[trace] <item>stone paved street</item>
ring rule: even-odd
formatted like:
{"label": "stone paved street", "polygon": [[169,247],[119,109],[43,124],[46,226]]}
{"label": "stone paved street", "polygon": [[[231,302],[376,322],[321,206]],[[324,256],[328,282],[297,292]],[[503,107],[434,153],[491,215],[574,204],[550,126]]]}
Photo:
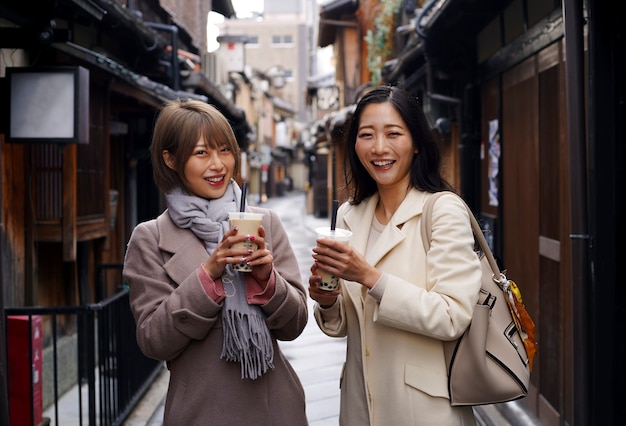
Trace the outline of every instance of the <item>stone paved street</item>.
{"label": "stone paved street", "polygon": [[[317,326],[312,314],[313,301],[309,298],[309,320],[304,332],[299,338],[291,342],[281,342],[281,347],[299,375],[305,389],[307,401],[307,415],[311,426],[337,425],[339,410],[339,378],[345,355],[345,339],[330,338],[322,333]],[[312,261],[311,250],[315,243],[315,227],[329,225],[329,219],[316,218],[306,214],[305,197],[303,193],[294,193],[283,197],[269,199],[265,206],[273,209],[280,215],[289,234],[290,241],[299,261],[304,284],[308,287],[308,278]]]}

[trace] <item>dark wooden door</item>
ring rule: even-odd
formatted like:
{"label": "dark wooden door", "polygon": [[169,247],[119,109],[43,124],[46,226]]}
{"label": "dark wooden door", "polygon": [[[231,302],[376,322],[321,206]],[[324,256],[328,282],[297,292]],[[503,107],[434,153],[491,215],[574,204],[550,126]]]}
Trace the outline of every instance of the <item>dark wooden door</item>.
{"label": "dark wooden door", "polygon": [[[571,325],[572,321],[569,240],[568,158],[565,119],[563,56],[562,44],[556,43],[484,84],[481,90],[483,147],[481,151],[482,164],[481,213],[483,219],[492,218],[494,248],[508,274],[521,288],[526,306],[536,324],[538,351],[533,368],[531,394],[521,402],[547,425],[558,425],[571,414],[571,351],[566,350],[572,343]],[[497,137],[490,137],[490,126],[497,128]],[[493,169],[494,155],[500,155],[496,167],[495,175]]]}

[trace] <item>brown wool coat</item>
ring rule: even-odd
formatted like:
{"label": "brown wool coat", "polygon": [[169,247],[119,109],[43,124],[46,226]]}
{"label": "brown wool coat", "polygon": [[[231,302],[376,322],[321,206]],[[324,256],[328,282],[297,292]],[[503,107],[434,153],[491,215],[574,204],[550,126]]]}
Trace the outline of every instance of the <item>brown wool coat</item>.
{"label": "brown wool coat", "polygon": [[223,338],[221,320],[222,304],[218,304],[208,297],[197,276],[197,268],[208,257],[204,245],[191,231],[177,227],[165,212],[156,219],[139,224],[134,231],[128,244],[123,275],[130,288],[130,304],[137,326],[137,342],[146,356],[166,362],[171,374],[165,407],[164,426],[244,425],[293,426],[307,424],[304,391],[298,377],[278,347],[277,340],[293,340],[301,334],[308,319],[306,293],[302,284],[298,264],[281,221],[275,213],[266,209],[251,207],[248,210],[264,214],[262,224],[266,231],[266,241],[273,253],[276,282],[275,293],[266,305],[261,306],[274,341],[274,369],[255,380],[241,380],[240,364],[220,359]]}

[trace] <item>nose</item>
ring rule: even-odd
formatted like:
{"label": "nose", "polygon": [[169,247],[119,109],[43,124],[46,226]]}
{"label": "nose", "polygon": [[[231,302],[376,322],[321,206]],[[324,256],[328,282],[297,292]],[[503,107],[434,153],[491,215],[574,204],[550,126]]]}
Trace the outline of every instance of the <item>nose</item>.
{"label": "nose", "polygon": [[374,142],[372,146],[372,152],[375,153],[382,153],[386,152],[388,146],[386,136],[383,134],[378,134],[375,138]]}
{"label": "nose", "polygon": [[223,166],[223,163],[221,158],[219,154],[220,153],[215,150],[211,150],[210,155],[209,155],[207,160],[208,164],[208,167],[212,170],[221,170]]}

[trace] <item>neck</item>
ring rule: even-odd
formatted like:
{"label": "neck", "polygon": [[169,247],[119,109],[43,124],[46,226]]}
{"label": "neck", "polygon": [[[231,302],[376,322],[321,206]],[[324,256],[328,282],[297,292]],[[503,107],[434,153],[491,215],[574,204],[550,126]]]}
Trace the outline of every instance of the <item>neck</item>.
{"label": "neck", "polygon": [[378,195],[379,193],[379,199],[376,208],[376,216],[380,223],[384,224],[388,223],[391,218],[405,198],[410,188],[401,191],[396,188],[392,190],[386,190],[383,188],[379,188]]}

